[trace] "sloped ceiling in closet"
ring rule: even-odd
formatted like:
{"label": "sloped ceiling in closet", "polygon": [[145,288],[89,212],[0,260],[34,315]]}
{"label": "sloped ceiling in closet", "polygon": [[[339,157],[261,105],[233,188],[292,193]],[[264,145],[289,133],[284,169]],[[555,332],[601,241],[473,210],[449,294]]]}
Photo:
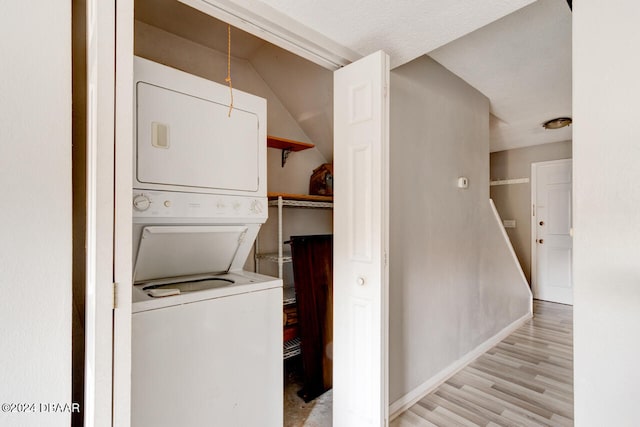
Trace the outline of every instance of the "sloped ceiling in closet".
{"label": "sloped ceiling in closet", "polygon": [[[254,36],[236,28],[232,28],[231,37],[231,53],[234,57],[247,60],[254,68],[297,122],[308,138],[328,161],[333,160],[333,79],[332,72]],[[135,0],[135,19],[223,53],[227,53],[227,24],[200,12],[175,0]],[[293,135],[276,135],[281,137],[295,139]]]}
{"label": "sloped ceiling in closet", "polygon": [[332,72],[270,44],[266,44],[251,56],[249,60],[256,70],[279,97],[282,102],[318,149],[330,163],[333,159],[333,76]]}
{"label": "sloped ceiling in closet", "polygon": [[[175,0],[135,0],[135,19],[164,30],[197,43],[221,52],[227,52],[227,28],[226,24]],[[233,42],[233,56],[243,59],[248,59],[252,54],[266,42],[250,34],[238,30],[232,32]]]}

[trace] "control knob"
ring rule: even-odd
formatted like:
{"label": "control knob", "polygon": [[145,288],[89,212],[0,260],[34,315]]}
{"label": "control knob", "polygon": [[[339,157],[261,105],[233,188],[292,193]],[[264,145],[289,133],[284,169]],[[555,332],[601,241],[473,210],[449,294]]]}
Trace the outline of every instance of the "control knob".
{"label": "control knob", "polygon": [[252,212],[255,214],[259,214],[262,212],[263,208],[262,203],[258,200],[253,200],[250,207],[251,212]]}
{"label": "control knob", "polygon": [[134,209],[140,212],[144,212],[145,211],[149,208],[151,204],[151,200],[146,196],[142,194],[138,195],[136,195],[133,200],[133,205]]}

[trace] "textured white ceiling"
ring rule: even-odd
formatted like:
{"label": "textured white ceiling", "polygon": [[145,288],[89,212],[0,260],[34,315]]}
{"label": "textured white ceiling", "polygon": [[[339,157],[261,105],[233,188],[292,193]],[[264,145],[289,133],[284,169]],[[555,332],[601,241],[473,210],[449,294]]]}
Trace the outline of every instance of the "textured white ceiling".
{"label": "textured white ceiling", "polygon": [[262,2],[338,43],[355,51],[364,56],[381,49],[390,55],[393,67],[403,64],[452,41],[533,2],[534,0],[341,0],[319,0],[311,1],[289,0],[261,0]]}
{"label": "textured white ceiling", "polygon": [[491,150],[496,151],[572,139],[571,127],[557,130],[544,130],[540,124],[555,117],[572,116],[571,90],[571,12],[564,0],[540,0],[428,54],[487,96],[491,102]]}
{"label": "textured white ceiling", "polygon": [[496,151],[571,139],[571,128],[547,132],[540,125],[547,120],[561,116],[571,116],[571,12],[565,0],[406,0],[402,1],[380,0],[355,1],[333,0],[314,1],[284,0],[260,0],[269,6],[342,45],[364,55],[382,49],[391,55],[392,67],[396,67],[427,53],[491,99],[491,150]]}

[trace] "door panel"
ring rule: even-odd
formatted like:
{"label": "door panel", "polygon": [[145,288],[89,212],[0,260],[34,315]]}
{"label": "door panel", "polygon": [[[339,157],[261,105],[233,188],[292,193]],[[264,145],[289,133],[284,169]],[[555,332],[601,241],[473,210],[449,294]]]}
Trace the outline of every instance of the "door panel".
{"label": "door panel", "polygon": [[[258,115],[236,108],[232,118],[228,117],[229,106],[203,98],[205,94],[198,97],[138,81],[136,90],[137,96],[137,180],[142,183],[165,185],[178,185],[194,191],[200,189],[222,189],[255,192],[259,189],[259,156],[260,144]],[[161,144],[157,143],[157,128],[164,129],[165,136]],[[199,153],[194,159],[193,153]]]}
{"label": "door panel", "polygon": [[554,235],[568,235],[571,227],[571,184],[547,184],[547,189],[548,217],[552,219],[548,223],[547,234]]}
{"label": "door panel", "polygon": [[386,53],[378,52],[335,72],[334,79],[334,174],[341,184],[335,190],[334,211],[334,383],[333,425],[337,427],[372,426],[383,426],[387,424],[388,402],[387,370],[388,300],[388,271],[386,263],[386,254],[388,250],[388,105],[387,90],[389,78],[389,61]]}
{"label": "door panel", "polygon": [[572,225],[572,205],[571,160],[555,161],[532,164],[532,176],[534,184],[534,192],[533,196],[535,208],[533,243],[533,261],[532,278],[534,298],[568,304],[572,304],[572,238],[570,234]]}
{"label": "door panel", "polygon": [[547,250],[547,280],[555,286],[565,288],[571,288],[571,269],[566,267],[566,266],[571,264],[571,259],[572,253],[571,249],[566,249],[557,244],[557,247],[552,247]]}
{"label": "door panel", "polygon": [[372,175],[372,148],[373,144],[368,144],[354,145],[348,148],[349,152],[349,158],[348,165],[352,174],[352,184],[350,188],[348,216],[351,220],[351,226],[348,230],[350,247],[349,254],[350,259],[355,261],[368,262],[372,262],[372,242],[373,228],[372,214],[372,192],[371,181],[358,178],[361,177],[367,177]]}

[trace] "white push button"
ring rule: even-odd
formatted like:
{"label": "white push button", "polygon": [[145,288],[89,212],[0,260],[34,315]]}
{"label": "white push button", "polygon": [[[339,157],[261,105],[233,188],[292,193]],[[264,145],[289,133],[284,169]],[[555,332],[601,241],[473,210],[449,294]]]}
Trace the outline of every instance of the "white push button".
{"label": "white push button", "polygon": [[357,282],[358,285],[363,286],[365,283],[365,279],[362,277],[358,277]]}

